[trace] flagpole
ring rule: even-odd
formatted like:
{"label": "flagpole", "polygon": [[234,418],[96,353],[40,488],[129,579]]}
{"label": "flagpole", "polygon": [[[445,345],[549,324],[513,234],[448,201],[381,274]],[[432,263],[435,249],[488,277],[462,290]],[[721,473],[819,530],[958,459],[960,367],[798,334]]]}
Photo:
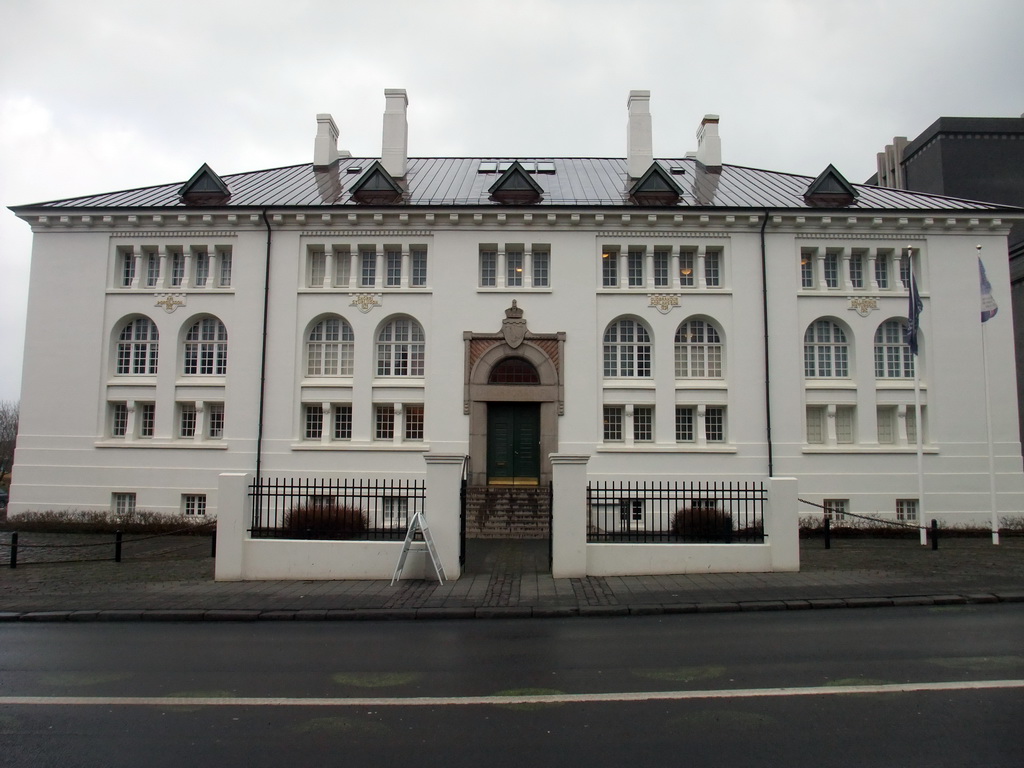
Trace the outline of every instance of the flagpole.
{"label": "flagpole", "polygon": [[[993,545],[1000,545],[996,491],[994,450],[994,440],[992,432],[990,385],[987,361],[986,330],[988,316],[982,314],[982,349],[985,398],[986,429],[989,477],[989,488],[991,515],[991,533]],[[982,247],[979,243],[976,247],[980,263],[980,252]],[[982,289],[984,294],[984,283],[988,279],[983,277]],[[984,313],[987,307],[983,307]],[[983,267],[981,269],[983,275]]]}

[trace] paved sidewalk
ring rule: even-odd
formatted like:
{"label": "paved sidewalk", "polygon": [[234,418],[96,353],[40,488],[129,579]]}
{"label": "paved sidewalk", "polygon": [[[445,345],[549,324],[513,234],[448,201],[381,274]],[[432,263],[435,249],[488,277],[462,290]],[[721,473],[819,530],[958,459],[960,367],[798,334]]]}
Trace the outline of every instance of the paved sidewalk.
{"label": "paved sidewalk", "polygon": [[[170,537],[137,542],[126,536],[123,563],[114,563],[112,537],[21,534],[18,569],[7,568],[7,546],[0,549],[0,620],[71,621],[108,620],[333,620],[596,616],[749,610],[785,610],[894,605],[940,605],[1024,600],[1024,538],[1007,538],[997,548],[987,539],[943,539],[937,552],[906,539],[852,539],[837,541],[826,551],[820,538],[802,541],[800,573],[736,574],[696,574],[668,576],[555,579],[539,570],[538,543],[507,547],[493,545],[471,563],[471,573],[442,585],[432,581],[408,580],[391,587],[387,581],[215,581],[208,537]],[[23,546],[34,543],[90,544],[70,550],[47,550]],[[71,551],[79,552],[80,563],[49,562]],[[6,545],[10,534],[0,534],[0,542]]]}

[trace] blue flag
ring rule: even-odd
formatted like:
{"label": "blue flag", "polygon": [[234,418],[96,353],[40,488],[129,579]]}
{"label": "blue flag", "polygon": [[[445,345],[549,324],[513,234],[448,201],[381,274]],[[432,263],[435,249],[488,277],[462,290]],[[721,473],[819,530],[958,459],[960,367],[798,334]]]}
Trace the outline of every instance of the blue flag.
{"label": "blue flag", "polygon": [[908,316],[908,321],[905,334],[905,341],[909,347],[913,355],[918,355],[918,333],[920,325],[920,315],[923,310],[923,303],[919,295],[915,276],[911,268]]}
{"label": "blue flag", "polygon": [[998,310],[998,306],[992,296],[992,288],[990,283],[987,278],[983,263],[979,257],[981,308],[981,323],[986,322],[996,315]]}

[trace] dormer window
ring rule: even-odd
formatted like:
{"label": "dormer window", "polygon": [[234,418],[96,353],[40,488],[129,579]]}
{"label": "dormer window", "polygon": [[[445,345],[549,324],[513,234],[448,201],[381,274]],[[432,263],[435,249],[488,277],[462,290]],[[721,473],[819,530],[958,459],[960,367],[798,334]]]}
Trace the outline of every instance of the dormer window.
{"label": "dormer window", "polygon": [[803,195],[805,201],[808,205],[816,207],[846,207],[854,203],[859,194],[854,186],[848,182],[833,165],[829,164],[825,170],[808,186]]}
{"label": "dormer window", "polygon": [[512,204],[535,204],[543,198],[543,190],[519,161],[513,161],[500,177],[488,190],[491,194],[491,199],[501,203]]}
{"label": "dormer window", "polygon": [[365,173],[354,184],[349,191],[354,201],[361,203],[382,205],[398,203],[403,196],[404,192],[402,188],[388,173],[379,161],[375,161]]}
{"label": "dormer window", "polygon": [[187,205],[205,206],[225,204],[231,196],[231,192],[223,180],[208,165],[204,163],[190,179],[180,188],[178,193],[182,202]]}
{"label": "dormer window", "polygon": [[657,163],[653,163],[650,167],[633,185],[629,190],[629,196],[636,203],[642,205],[655,205],[659,206],[674,205],[678,202],[683,193],[681,188],[675,180]]}

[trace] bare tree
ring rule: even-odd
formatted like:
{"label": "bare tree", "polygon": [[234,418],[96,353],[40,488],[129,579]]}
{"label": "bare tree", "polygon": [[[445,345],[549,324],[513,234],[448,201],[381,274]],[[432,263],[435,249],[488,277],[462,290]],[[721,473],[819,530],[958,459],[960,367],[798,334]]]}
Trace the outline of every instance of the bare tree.
{"label": "bare tree", "polygon": [[12,469],[15,446],[18,429],[20,402],[16,401],[0,401],[0,479]]}

